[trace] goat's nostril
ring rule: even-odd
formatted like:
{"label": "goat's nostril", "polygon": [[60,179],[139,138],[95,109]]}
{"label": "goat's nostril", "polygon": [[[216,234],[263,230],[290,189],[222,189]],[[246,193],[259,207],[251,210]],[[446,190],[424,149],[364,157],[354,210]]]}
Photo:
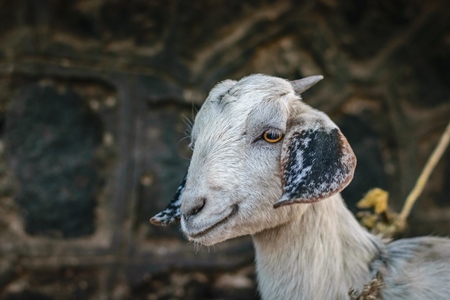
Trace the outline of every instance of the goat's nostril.
{"label": "goat's nostril", "polygon": [[194,207],[189,211],[187,215],[190,217],[191,216],[195,215],[201,211],[205,205],[206,201],[206,199],[204,198],[202,198],[199,205],[198,205]]}

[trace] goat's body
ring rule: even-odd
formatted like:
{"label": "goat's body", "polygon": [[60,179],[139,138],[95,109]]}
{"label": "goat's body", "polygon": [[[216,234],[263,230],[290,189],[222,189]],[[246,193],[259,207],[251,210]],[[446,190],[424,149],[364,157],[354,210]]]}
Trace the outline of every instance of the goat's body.
{"label": "goat's body", "polygon": [[386,287],[381,291],[384,299],[406,299],[410,300],[429,299],[450,299],[450,240],[448,239],[433,237],[418,237],[420,238],[401,239],[388,244],[386,247],[386,254],[385,258],[374,262],[373,266],[380,269],[380,273],[383,275]]}
{"label": "goat's body", "polygon": [[263,299],[349,299],[348,293],[351,288],[359,290],[380,272],[386,288],[382,290],[383,299],[449,299],[450,295],[450,240],[429,237],[399,240],[386,245],[377,237],[369,233],[359,225],[351,213],[346,207],[339,194],[322,201],[305,207],[306,211],[297,219],[290,222],[257,234],[253,236],[256,253],[259,288]]}
{"label": "goat's body", "polygon": [[194,150],[189,169],[174,198],[167,208],[151,219],[157,225],[166,225],[180,218],[182,230],[189,240],[208,246],[239,236],[252,235],[256,250],[259,289],[264,300],[287,300],[291,299],[324,300],[349,299],[349,289],[360,290],[374,278],[380,276],[385,284],[380,296],[385,299],[450,299],[450,240],[434,238],[407,239],[386,244],[362,228],[345,206],[339,193],[352,180],[357,158],[339,128],[325,114],[312,108],[300,101],[299,94],[320,80],[321,76],[309,77],[293,82],[256,73],[239,81],[224,81],[213,89],[196,117],[191,136],[191,146]]}

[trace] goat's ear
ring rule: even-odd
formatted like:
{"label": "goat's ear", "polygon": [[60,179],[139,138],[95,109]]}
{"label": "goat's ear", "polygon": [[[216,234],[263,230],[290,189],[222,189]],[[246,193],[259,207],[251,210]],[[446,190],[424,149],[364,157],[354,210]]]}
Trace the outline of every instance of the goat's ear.
{"label": "goat's ear", "polygon": [[151,223],[158,226],[166,226],[175,223],[179,222],[181,215],[180,209],[181,203],[181,195],[184,190],[186,181],[187,173],[186,173],[175,194],[173,198],[165,209],[154,216],[150,220]]}
{"label": "goat's ear", "polygon": [[276,208],[285,205],[296,203],[311,203],[321,200],[341,191],[349,184],[352,179],[356,165],[356,158],[349,144],[337,126],[323,113],[316,110],[301,114],[288,122],[288,129],[283,142],[281,160],[283,187],[283,194],[279,201],[273,206]]}

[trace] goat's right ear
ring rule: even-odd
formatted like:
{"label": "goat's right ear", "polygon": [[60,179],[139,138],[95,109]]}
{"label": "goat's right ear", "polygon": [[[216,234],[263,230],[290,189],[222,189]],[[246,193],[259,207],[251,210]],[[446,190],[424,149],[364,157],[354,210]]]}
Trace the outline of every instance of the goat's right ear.
{"label": "goat's right ear", "polygon": [[158,226],[166,226],[175,223],[179,223],[181,216],[180,205],[181,207],[181,195],[185,188],[187,173],[186,173],[175,194],[173,198],[165,209],[154,216],[150,220],[151,223]]}
{"label": "goat's right ear", "polygon": [[337,126],[331,121],[327,115],[319,111],[312,109],[299,115],[288,123],[288,129],[283,141],[281,158],[283,189],[283,194],[279,201],[274,205],[275,208],[295,203],[311,203],[321,200],[341,191],[349,184],[352,179],[356,165],[356,158],[348,142]]}

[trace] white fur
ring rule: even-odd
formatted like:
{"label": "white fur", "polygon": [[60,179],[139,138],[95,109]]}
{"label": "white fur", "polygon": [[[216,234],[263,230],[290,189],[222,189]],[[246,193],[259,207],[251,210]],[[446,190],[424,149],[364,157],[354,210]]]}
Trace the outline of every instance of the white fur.
{"label": "white fur", "polygon": [[313,109],[301,102],[289,82],[283,79],[261,75],[252,75],[237,82],[229,81],[218,84],[211,92],[196,118],[192,133],[193,154],[187,177],[185,189],[181,195],[182,230],[189,240],[206,245],[212,245],[241,235],[252,235],[255,244],[259,289],[263,299],[348,299],[349,288],[361,290],[377,273],[381,274],[386,284],[383,294],[384,299],[450,299],[450,244],[448,239],[431,238],[404,240],[386,245],[362,228],[347,209],[338,193],[317,203],[288,205],[274,209],[274,205],[283,194],[281,164],[282,142],[270,144],[259,138],[265,130],[272,129],[287,134],[289,120],[303,116],[304,126],[312,129],[321,127],[336,128],[335,124],[324,114]]}

